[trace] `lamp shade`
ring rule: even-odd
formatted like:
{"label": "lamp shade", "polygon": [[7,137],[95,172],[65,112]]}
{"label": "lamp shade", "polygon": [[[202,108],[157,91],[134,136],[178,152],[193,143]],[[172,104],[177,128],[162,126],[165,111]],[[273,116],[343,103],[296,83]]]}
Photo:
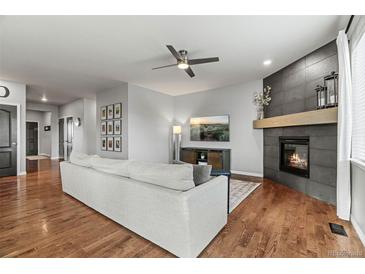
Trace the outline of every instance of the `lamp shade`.
{"label": "lamp shade", "polygon": [[181,126],[177,125],[175,126],[173,126],[173,134],[181,134]]}

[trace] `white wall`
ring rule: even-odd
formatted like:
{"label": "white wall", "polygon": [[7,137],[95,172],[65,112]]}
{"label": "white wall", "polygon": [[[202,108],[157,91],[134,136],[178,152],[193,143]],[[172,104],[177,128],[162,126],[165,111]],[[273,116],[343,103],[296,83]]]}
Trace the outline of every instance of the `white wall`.
{"label": "white wall", "polygon": [[[121,85],[117,87],[101,91],[96,94],[96,153],[102,157],[111,158],[128,159],[128,83],[121,83]],[[120,152],[102,151],[101,148],[100,113],[100,107],[122,102],[122,151]]]}
{"label": "white wall", "polygon": [[171,130],[174,112],[173,107],[174,107],[173,98],[174,97],[134,85],[128,84],[128,131],[129,145],[128,149],[129,159],[160,162],[167,163],[171,160],[170,151]]}
{"label": "white wall", "polygon": [[47,116],[45,118],[48,124],[50,119],[51,131],[45,133],[45,136],[49,135],[50,133],[51,137],[51,151],[50,155],[52,159],[57,159],[59,156],[59,150],[58,146],[59,138],[58,131],[59,133],[58,126],[58,106],[42,103],[27,102],[27,110],[33,110],[37,111],[48,112]]}
{"label": "white wall", "polygon": [[43,154],[44,155],[51,156],[52,148],[52,129],[51,127],[51,131],[44,131],[44,126],[51,126],[51,122],[52,114],[51,112],[36,111],[32,110],[27,110],[26,113],[26,121],[34,122],[38,122],[38,138],[39,142],[38,147],[38,153],[39,155]]}
{"label": "white wall", "polygon": [[[182,146],[221,148],[231,148],[231,169],[237,173],[245,173],[243,174],[263,176],[263,130],[252,129],[252,122],[256,117],[256,109],[252,102],[254,92],[262,90],[263,86],[262,80],[252,82],[186,95],[174,97],[175,111],[175,123],[182,125]],[[219,115],[224,115],[227,114],[230,116],[230,142],[196,142],[190,141],[189,119],[193,117]]]}
{"label": "white wall", "polygon": [[84,99],[84,120],[85,130],[84,132],[87,137],[86,139],[87,141],[85,144],[85,149],[88,154],[96,154],[96,100]]}
{"label": "white wall", "polygon": [[17,144],[18,142],[17,151],[17,175],[25,174],[26,170],[26,159],[25,161],[26,153],[26,85],[18,83],[0,80],[0,85],[5,86],[9,89],[10,93],[9,97],[5,98],[0,97],[0,104],[18,105],[18,124],[20,128],[17,133],[18,139]]}

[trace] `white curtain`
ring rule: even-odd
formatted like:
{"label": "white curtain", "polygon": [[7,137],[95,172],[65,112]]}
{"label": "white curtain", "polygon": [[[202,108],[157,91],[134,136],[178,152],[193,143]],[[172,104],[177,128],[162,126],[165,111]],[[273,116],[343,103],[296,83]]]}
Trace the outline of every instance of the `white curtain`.
{"label": "white curtain", "polygon": [[349,48],[347,35],[346,35],[345,31],[340,31],[337,38],[339,69],[339,85],[338,108],[338,134],[337,157],[337,214],[339,218],[346,220],[350,220],[351,202],[351,175],[350,171],[351,145],[352,123],[352,110],[351,95],[352,91],[351,76],[351,69]]}

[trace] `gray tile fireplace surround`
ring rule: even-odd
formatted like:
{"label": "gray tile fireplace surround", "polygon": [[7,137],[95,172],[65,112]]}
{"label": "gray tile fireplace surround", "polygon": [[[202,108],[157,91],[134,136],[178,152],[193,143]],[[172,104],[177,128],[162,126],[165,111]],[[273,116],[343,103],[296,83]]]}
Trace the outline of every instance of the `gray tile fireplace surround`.
{"label": "gray tile fireplace surround", "polygon": [[[334,204],[336,203],[336,176],[337,154],[337,124],[332,124],[328,125],[320,125],[293,127],[275,128],[264,129],[264,176],[277,182],[307,194],[315,198]],[[264,86],[269,85],[272,87],[272,102],[269,107],[265,110],[265,117],[270,117],[313,110],[316,110],[316,99],[314,89],[317,84],[323,84],[323,77],[333,71],[338,71],[337,50],[335,41],[331,42],[275,73],[269,76],[264,79]],[[279,140],[280,136],[309,136],[309,178],[302,177],[279,170],[280,153]]]}

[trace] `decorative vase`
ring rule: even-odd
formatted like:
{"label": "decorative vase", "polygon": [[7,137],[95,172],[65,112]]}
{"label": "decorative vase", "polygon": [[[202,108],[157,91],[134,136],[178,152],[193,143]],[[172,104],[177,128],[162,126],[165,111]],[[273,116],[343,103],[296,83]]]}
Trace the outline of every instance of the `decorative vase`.
{"label": "decorative vase", "polygon": [[259,120],[264,119],[264,107],[262,106],[258,106],[257,109],[257,119]]}

